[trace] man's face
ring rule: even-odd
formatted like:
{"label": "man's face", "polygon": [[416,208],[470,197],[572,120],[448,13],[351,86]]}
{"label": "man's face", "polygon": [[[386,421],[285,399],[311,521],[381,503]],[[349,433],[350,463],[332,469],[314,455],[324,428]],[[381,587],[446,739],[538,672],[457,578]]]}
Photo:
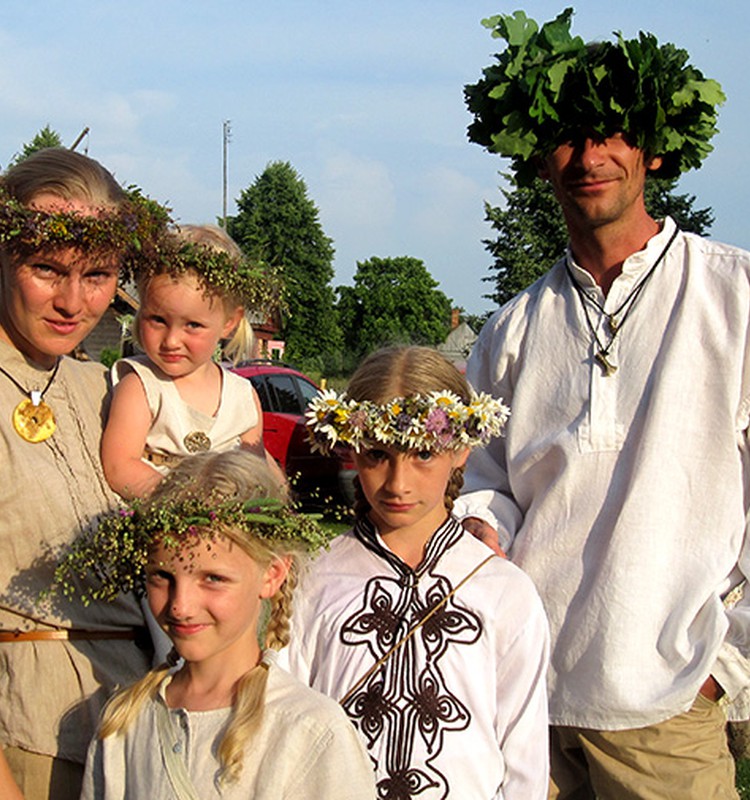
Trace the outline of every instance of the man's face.
{"label": "man's face", "polygon": [[550,181],[569,227],[576,229],[591,229],[617,222],[628,222],[644,212],[643,193],[646,176],[649,169],[659,169],[661,158],[645,159],[643,151],[630,145],[623,134],[619,133],[602,140],[583,137],[579,140],[561,144],[544,160],[540,169],[540,176]]}

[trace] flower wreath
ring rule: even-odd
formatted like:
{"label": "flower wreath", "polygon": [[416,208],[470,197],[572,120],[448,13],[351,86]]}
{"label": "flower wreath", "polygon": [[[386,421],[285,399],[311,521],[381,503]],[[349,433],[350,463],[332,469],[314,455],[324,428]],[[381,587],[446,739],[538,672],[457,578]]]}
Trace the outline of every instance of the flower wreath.
{"label": "flower wreath", "polygon": [[510,409],[499,400],[485,393],[473,396],[468,403],[449,391],[427,393],[395,398],[383,404],[367,401],[357,401],[333,390],[323,390],[307,405],[306,422],[313,449],[329,454],[336,445],[344,445],[358,452],[362,446],[380,443],[408,450],[447,450],[486,445],[491,438],[501,434],[510,413]]}
{"label": "flower wreath", "polygon": [[688,53],[670,43],[659,46],[654,35],[641,32],[637,39],[625,40],[619,32],[615,42],[588,43],[570,34],[572,7],[540,27],[520,10],[511,15],[498,15],[482,21],[495,38],[505,39],[508,47],[495,57],[497,62],[483,70],[483,77],[478,83],[465,86],[465,101],[475,120],[468,128],[468,139],[511,159],[518,186],[530,185],[537,173],[536,160],[582,132],[602,139],[617,132],[626,133],[631,143],[649,155],[663,158],[662,166],[653,172],[655,177],[672,178],[692,168],[697,168],[713,147],[708,143],[716,132],[717,105],[726,100],[719,84],[688,64]]}
{"label": "flower wreath", "polygon": [[179,553],[179,560],[189,559],[191,546],[206,542],[231,530],[240,530],[260,539],[286,542],[312,552],[327,544],[334,534],[319,525],[317,516],[299,513],[281,500],[262,497],[243,501],[226,501],[209,504],[193,498],[155,506],[147,500],[135,500],[130,504],[100,518],[99,522],[75,540],[60,559],[55,571],[52,589],[70,597],[78,597],[85,606],[94,601],[112,602],[122,592],[143,593],[143,582],[151,546],[158,541]]}

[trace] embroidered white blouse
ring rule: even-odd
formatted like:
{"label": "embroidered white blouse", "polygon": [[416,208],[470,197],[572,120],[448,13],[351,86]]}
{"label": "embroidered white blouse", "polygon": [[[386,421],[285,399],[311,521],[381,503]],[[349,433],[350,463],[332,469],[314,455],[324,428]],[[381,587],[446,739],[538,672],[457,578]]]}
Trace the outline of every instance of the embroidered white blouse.
{"label": "embroidered white blouse", "polygon": [[[548,777],[546,678],[548,629],[540,601],[529,579],[509,562],[494,556],[352,694],[343,705],[365,742],[376,769],[379,797],[413,797],[425,800],[453,797],[463,800],[540,800],[547,797]],[[297,591],[288,656],[293,674],[340,701],[375,662],[491,552],[450,519],[430,538],[422,564],[414,571],[389,550],[369,521],[359,521],[354,530],[334,540],[329,550],[320,555]]]}
{"label": "embroidered white blouse", "polygon": [[[475,389],[503,397],[513,410],[504,437],[471,454],[457,513],[483,518],[499,528],[501,541],[513,561],[532,577],[544,601],[552,633],[550,714],[553,724],[609,729],[641,727],[687,711],[708,674],[713,674],[732,699],[743,701],[743,689],[750,681],[750,606],[743,602],[727,614],[721,598],[750,572],[745,535],[750,493],[748,430],[750,423],[750,253],[687,234],[680,233],[637,297],[612,346],[609,359],[618,369],[608,377],[593,357],[597,347],[563,262],[497,312],[481,332],[466,373]],[[668,218],[661,232],[625,262],[606,299],[587,271],[572,263],[574,278],[609,313],[617,309],[647,273],[675,230]],[[611,340],[605,317],[591,304],[588,312],[602,344]]]}

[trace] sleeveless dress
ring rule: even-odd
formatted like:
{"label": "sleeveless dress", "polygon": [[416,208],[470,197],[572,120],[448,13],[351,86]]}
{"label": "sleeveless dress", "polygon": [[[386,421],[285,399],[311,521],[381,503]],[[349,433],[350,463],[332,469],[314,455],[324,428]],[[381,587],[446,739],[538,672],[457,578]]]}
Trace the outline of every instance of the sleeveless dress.
{"label": "sleeveless dress", "polygon": [[252,385],[249,381],[222,367],[222,387],[219,408],[214,416],[204,414],[184,402],[172,379],[160,370],[145,356],[118,360],[112,367],[112,381],[114,385],[129,371],[135,372],[143,385],[153,422],[146,439],[146,448],[143,460],[165,475],[179,459],[197,452],[208,450],[219,452],[239,447],[241,435],[257,425],[259,421]]}

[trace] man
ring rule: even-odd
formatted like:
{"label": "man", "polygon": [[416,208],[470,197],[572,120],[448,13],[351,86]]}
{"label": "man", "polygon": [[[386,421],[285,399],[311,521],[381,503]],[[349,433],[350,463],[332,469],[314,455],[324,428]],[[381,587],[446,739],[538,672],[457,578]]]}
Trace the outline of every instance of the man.
{"label": "man", "polygon": [[513,409],[504,437],[471,457],[458,510],[479,537],[491,536],[536,582],[549,616],[553,640],[549,680],[552,774],[550,797],[615,800],[736,798],[733,763],[726,744],[724,704],[741,699],[750,679],[750,604],[726,610],[722,599],[750,570],[745,543],[746,514],[750,503],[750,254],[678,231],[672,219],[653,220],[643,202],[648,174],[671,177],[699,163],[708,151],[721,90],[686,63],[686,53],[643,34],[636,40],[588,45],[569,35],[570,9],[540,30],[520,12],[486,21],[511,44],[478,84],[467,87],[467,102],[475,117],[469,136],[501,155],[510,156],[521,185],[535,173],[550,181],[570,234],[568,253],[546,275],[499,310],[485,326],[470,359],[466,375],[477,390],[501,396]]}

